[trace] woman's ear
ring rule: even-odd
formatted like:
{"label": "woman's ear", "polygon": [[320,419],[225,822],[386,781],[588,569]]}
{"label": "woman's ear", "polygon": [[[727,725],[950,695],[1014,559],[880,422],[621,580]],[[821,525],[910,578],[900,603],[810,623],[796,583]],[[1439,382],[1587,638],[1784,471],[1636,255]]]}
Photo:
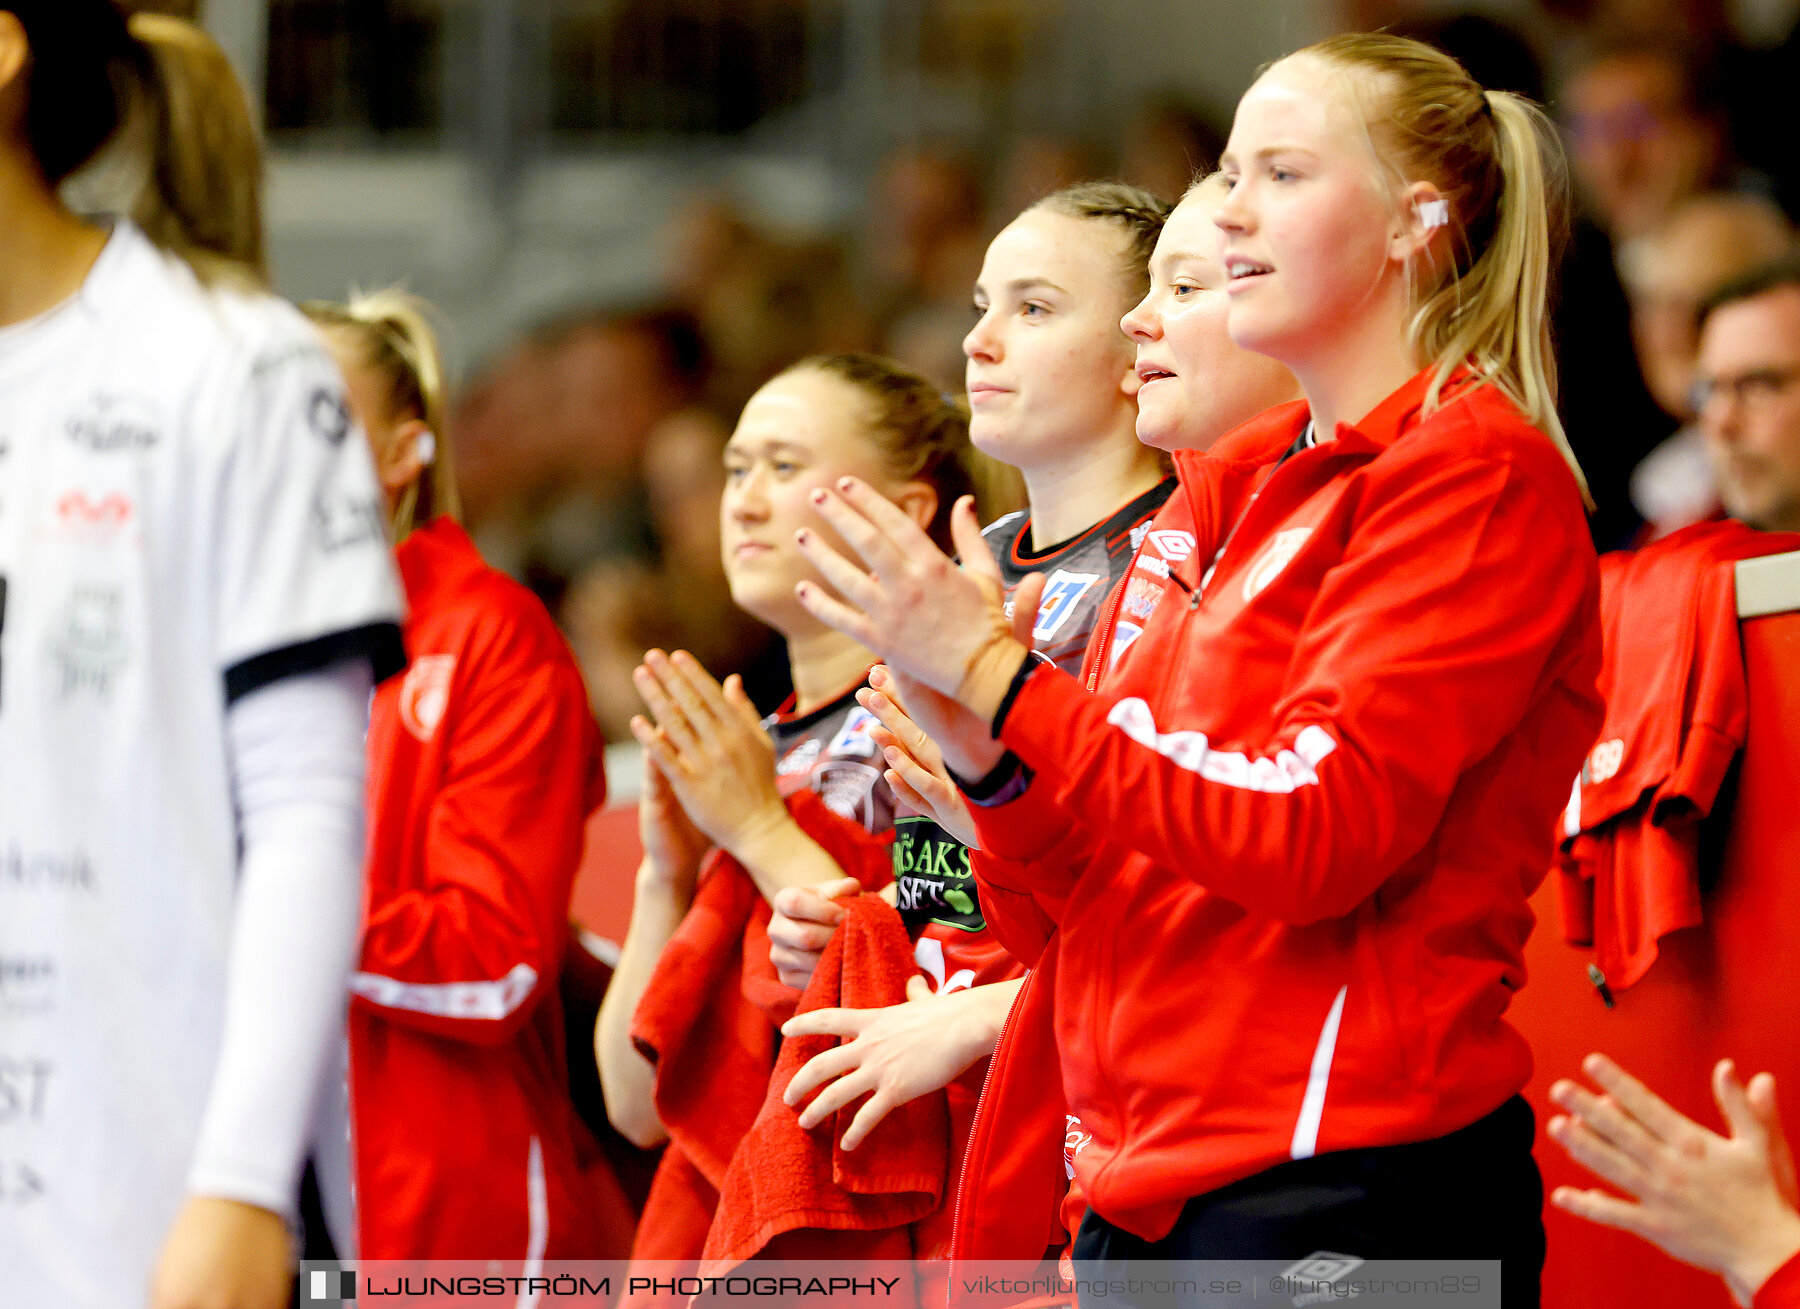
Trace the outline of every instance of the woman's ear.
{"label": "woman's ear", "polygon": [[412,419],[396,424],[384,449],[377,461],[377,472],[383,488],[390,497],[397,496],[416,481],[436,456],[436,437],[422,420]]}
{"label": "woman's ear", "polygon": [[1123,370],[1120,376],[1119,391],[1135,406],[1137,396],[1143,384],[1143,380],[1138,373],[1136,362],[1136,350],[1134,346],[1124,352]]}
{"label": "woman's ear", "polygon": [[1401,194],[1398,230],[1390,246],[1393,257],[1403,264],[1421,256],[1433,257],[1431,253],[1438,242],[1447,240],[1451,219],[1449,201],[1434,183],[1421,181],[1410,184]]}
{"label": "woman's ear", "polygon": [[926,482],[912,481],[905,484],[889,497],[891,501],[910,517],[921,530],[928,532],[937,515],[939,499],[936,489]]}

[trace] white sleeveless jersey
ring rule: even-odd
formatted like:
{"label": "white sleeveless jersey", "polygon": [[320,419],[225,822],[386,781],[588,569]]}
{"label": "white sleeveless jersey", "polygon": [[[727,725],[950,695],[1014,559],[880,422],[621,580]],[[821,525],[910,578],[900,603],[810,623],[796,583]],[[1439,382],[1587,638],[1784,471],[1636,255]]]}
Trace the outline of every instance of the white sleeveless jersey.
{"label": "white sleeveless jersey", "polygon": [[129,224],[120,223],[76,298],[44,317],[0,332],[0,1263],[6,1304],[118,1308],[141,1304],[155,1254],[179,1205],[218,1051],[239,847],[224,726],[230,700],[276,678],[366,651],[391,672],[401,606],[365,441],[349,419],[341,379],[307,321],[273,298],[207,290]]}

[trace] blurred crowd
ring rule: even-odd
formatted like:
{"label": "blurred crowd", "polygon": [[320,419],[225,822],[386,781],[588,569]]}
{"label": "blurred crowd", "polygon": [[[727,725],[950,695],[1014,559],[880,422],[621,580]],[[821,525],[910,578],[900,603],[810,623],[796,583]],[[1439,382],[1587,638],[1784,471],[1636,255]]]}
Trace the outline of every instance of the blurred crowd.
{"label": "blurred crowd", "polygon": [[[786,668],[772,637],[732,606],[717,556],[718,453],[743,402],[765,379],[807,353],[865,348],[889,354],[960,393],[971,284],[992,231],[1037,196],[1087,177],[1114,176],[1171,197],[1217,158],[1223,120],[1175,95],[1145,98],[1113,142],[1027,134],[999,153],[945,138],[898,147],[874,170],[863,213],[839,233],[798,237],[762,225],[725,191],[695,193],[665,230],[663,292],[655,304],[581,307],[547,322],[481,364],[462,389],[453,424],[471,528],[486,554],[542,595],[577,646],[607,738],[622,741],[638,700],[629,676],[646,646],[690,648],[718,673],[741,672],[760,705],[779,700]],[[1556,0],[1508,25],[1485,15],[1415,15],[1405,3],[1348,4],[1347,24],[1389,27],[1448,48],[1484,83],[1546,102],[1566,135],[1580,215],[1567,241],[1556,322],[1564,420],[1594,490],[1593,535],[1603,550],[1663,534],[1718,512],[1709,471],[1692,427],[1693,311],[1709,289],[1788,248],[1800,199],[1800,152],[1775,102],[1800,66],[1800,31],[1774,47],[1748,48],[1718,3],[1580,4]],[[988,517],[1016,508],[1019,488],[998,471],[988,481]]]}

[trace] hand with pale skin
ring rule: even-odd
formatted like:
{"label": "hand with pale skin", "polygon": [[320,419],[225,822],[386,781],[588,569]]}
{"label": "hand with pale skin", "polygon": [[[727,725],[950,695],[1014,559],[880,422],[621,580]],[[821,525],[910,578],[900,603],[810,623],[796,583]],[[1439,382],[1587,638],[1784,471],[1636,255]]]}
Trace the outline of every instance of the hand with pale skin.
{"label": "hand with pale skin", "polygon": [[191,1196],[183,1204],[164,1243],[151,1279],[149,1309],[286,1309],[292,1291],[294,1272],[292,1244],[285,1221],[276,1213],[262,1207],[218,1197]]}
{"label": "hand with pale skin", "polygon": [[1600,1096],[1566,1078],[1551,1086],[1550,1097],[1571,1116],[1552,1118],[1546,1130],[1573,1158],[1633,1198],[1626,1200],[1597,1189],[1558,1188],[1550,1198],[1559,1207],[1584,1218],[1641,1236],[1681,1261],[1722,1276],[1738,1303],[1748,1306],[1763,1283],[1800,1250],[1800,1224],[1793,1159],[1778,1116],[1773,1075],[1763,1072],[1741,1085],[1731,1061],[1722,1059],[1713,1069],[1712,1090],[1731,1135],[1722,1137],[1685,1117],[1612,1062],[1596,1053],[1585,1059],[1582,1070],[1604,1090]]}
{"label": "hand with pale skin", "polygon": [[770,958],[781,983],[797,990],[805,990],[828,943],[846,914],[841,902],[860,894],[861,886],[855,878],[841,878],[814,886],[787,887],[778,893],[772,903],[773,912],[767,932],[771,943]]}
{"label": "hand with pale skin", "polygon": [[[898,797],[914,811],[930,816],[941,828],[967,847],[979,848],[976,829],[968,807],[946,769],[940,748],[906,711],[906,703],[935,701],[941,717],[953,718],[956,728],[971,724],[983,741],[989,740],[987,724],[978,723],[966,709],[915,682],[909,697],[900,690],[899,681],[885,666],[878,665],[869,673],[870,688],[857,692],[858,702],[878,719],[879,726],[870,728],[871,737],[882,750],[889,766],[884,776]],[[965,753],[973,753],[981,747],[979,741]]]}
{"label": "hand with pale skin", "polygon": [[774,748],[736,674],[721,686],[688,652],[651,650],[634,674],[635,684],[655,720],[654,726],[641,715],[633,718],[630,727],[649,759],[666,779],[690,819],[713,843],[733,853],[756,834],[789,819],[776,786]]}
{"label": "hand with pale skin", "polygon": [[667,1138],[654,1106],[655,1070],[630,1039],[630,1022],[662,951],[677,930],[693,900],[699,869],[711,843],[689,818],[658,763],[646,757],[638,811],[643,857],[638,868],[631,920],[596,1020],[594,1039],[596,1064],[610,1120],[618,1131],[640,1148],[652,1148]]}
{"label": "hand with pale skin", "polygon": [[783,1036],[828,1035],[839,1037],[843,1043],[812,1058],[797,1072],[783,1095],[787,1104],[795,1107],[819,1090],[798,1117],[799,1127],[809,1131],[864,1095],[870,1097],[857,1111],[839,1143],[845,1151],[855,1150],[891,1111],[912,1100],[943,1088],[995,1049],[1007,1011],[1023,983],[1004,982],[937,995],[921,975],[909,980],[906,1003],[877,1009],[820,1009],[797,1015],[782,1027]]}
{"label": "hand with pale skin", "polygon": [[700,865],[710,846],[708,838],[690,819],[661,768],[652,758],[645,758],[643,786],[638,803],[640,838],[644,853],[639,879],[652,878],[675,894],[684,905],[691,900]]}
{"label": "hand with pale skin", "polygon": [[[861,568],[804,528],[795,534],[802,551],[842,600],[812,582],[798,583],[795,596],[812,616],[880,654],[891,670],[961,704],[981,723],[990,723],[1029,649],[1006,616],[999,570],[981,537],[971,496],[960,499],[952,512],[952,533],[963,564],[953,563],[907,515],[855,478],[841,478],[835,492],[820,487],[811,494],[814,508],[863,559]],[[976,753],[959,735],[937,739],[949,768],[968,779],[983,777],[1005,753],[1002,746],[983,732],[987,745]],[[1015,594],[1015,612],[1034,615],[1043,581],[1032,577]]]}

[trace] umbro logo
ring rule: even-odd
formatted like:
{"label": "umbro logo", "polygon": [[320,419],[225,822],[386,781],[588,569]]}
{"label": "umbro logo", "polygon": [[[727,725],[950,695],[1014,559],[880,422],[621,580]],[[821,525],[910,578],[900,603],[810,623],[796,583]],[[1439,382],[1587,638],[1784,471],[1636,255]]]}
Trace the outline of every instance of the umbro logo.
{"label": "umbro logo", "polygon": [[1172,563],[1178,563],[1188,557],[1195,550],[1196,539],[1193,533],[1183,530],[1165,529],[1150,532],[1148,539],[1150,544],[1165,559]]}

